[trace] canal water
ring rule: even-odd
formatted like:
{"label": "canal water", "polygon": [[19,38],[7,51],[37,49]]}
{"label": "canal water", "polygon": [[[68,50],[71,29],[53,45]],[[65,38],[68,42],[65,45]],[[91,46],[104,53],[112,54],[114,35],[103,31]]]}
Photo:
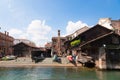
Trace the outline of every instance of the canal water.
{"label": "canal water", "polygon": [[35,67],[28,67],[26,68],[0,68],[0,80],[120,80],[120,71],[100,71],[93,69],[82,68],[78,68],[74,67],[75,68],[61,67],[58,68],[54,67],[37,67],[39,68]]}

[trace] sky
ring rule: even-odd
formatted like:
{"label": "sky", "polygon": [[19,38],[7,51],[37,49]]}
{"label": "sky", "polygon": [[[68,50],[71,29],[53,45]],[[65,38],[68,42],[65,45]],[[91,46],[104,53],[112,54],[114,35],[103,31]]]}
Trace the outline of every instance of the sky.
{"label": "sky", "polygon": [[89,26],[90,27],[97,24],[99,19],[102,18],[111,18],[112,20],[116,20],[120,19],[120,0],[0,0],[0,28],[1,26],[0,32],[4,32],[5,31],[9,32],[9,35],[14,37],[16,39],[27,39],[32,41],[36,43],[37,46],[45,46],[43,45],[47,43],[45,42],[50,42],[52,38],[53,37],[57,36],[57,33],[58,29],[61,30],[61,36],[63,36],[71,34],[75,31],[85,26]]}

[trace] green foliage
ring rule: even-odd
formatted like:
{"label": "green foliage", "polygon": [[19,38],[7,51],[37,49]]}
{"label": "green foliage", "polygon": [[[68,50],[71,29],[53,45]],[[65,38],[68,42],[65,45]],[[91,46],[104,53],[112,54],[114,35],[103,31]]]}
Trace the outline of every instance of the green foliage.
{"label": "green foliage", "polygon": [[75,46],[80,44],[80,40],[75,40],[70,43],[71,46]]}

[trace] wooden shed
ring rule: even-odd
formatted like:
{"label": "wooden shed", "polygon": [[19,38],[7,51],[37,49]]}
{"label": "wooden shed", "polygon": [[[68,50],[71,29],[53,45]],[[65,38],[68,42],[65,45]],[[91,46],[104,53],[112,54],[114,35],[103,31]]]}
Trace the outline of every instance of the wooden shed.
{"label": "wooden shed", "polygon": [[34,50],[39,49],[37,47],[29,45],[29,44],[22,42],[20,43],[19,43],[13,46],[14,51],[14,55],[20,57],[31,57],[31,52]]}
{"label": "wooden shed", "polygon": [[73,50],[77,50],[80,54],[82,53],[87,54],[87,55],[92,57],[94,59],[96,66],[97,67],[101,69],[120,69],[120,58],[119,60],[120,54],[120,37],[119,33],[120,31],[115,29],[113,30],[107,28],[103,26],[97,24],[97,25],[94,26],[81,34],[80,34],[72,40],[69,43],[75,40],[79,40],[81,41],[79,45],[75,46],[71,46],[70,49]]}

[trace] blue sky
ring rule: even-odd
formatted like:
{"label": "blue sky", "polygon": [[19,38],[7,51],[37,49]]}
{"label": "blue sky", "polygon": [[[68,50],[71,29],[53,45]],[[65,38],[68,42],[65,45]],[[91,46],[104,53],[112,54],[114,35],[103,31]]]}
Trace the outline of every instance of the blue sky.
{"label": "blue sky", "polygon": [[2,32],[6,30],[10,32],[10,35],[14,37],[15,38],[25,38],[35,42],[38,45],[43,46],[46,42],[50,41],[52,36],[56,36],[57,34],[57,30],[60,29],[61,31],[61,35],[64,35],[69,34],[80,28],[84,26],[91,26],[97,24],[99,18],[104,18],[108,17],[114,20],[116,20],[120,19],[120,0],[0,0],[0,25],[1,29],[0,31]]}

